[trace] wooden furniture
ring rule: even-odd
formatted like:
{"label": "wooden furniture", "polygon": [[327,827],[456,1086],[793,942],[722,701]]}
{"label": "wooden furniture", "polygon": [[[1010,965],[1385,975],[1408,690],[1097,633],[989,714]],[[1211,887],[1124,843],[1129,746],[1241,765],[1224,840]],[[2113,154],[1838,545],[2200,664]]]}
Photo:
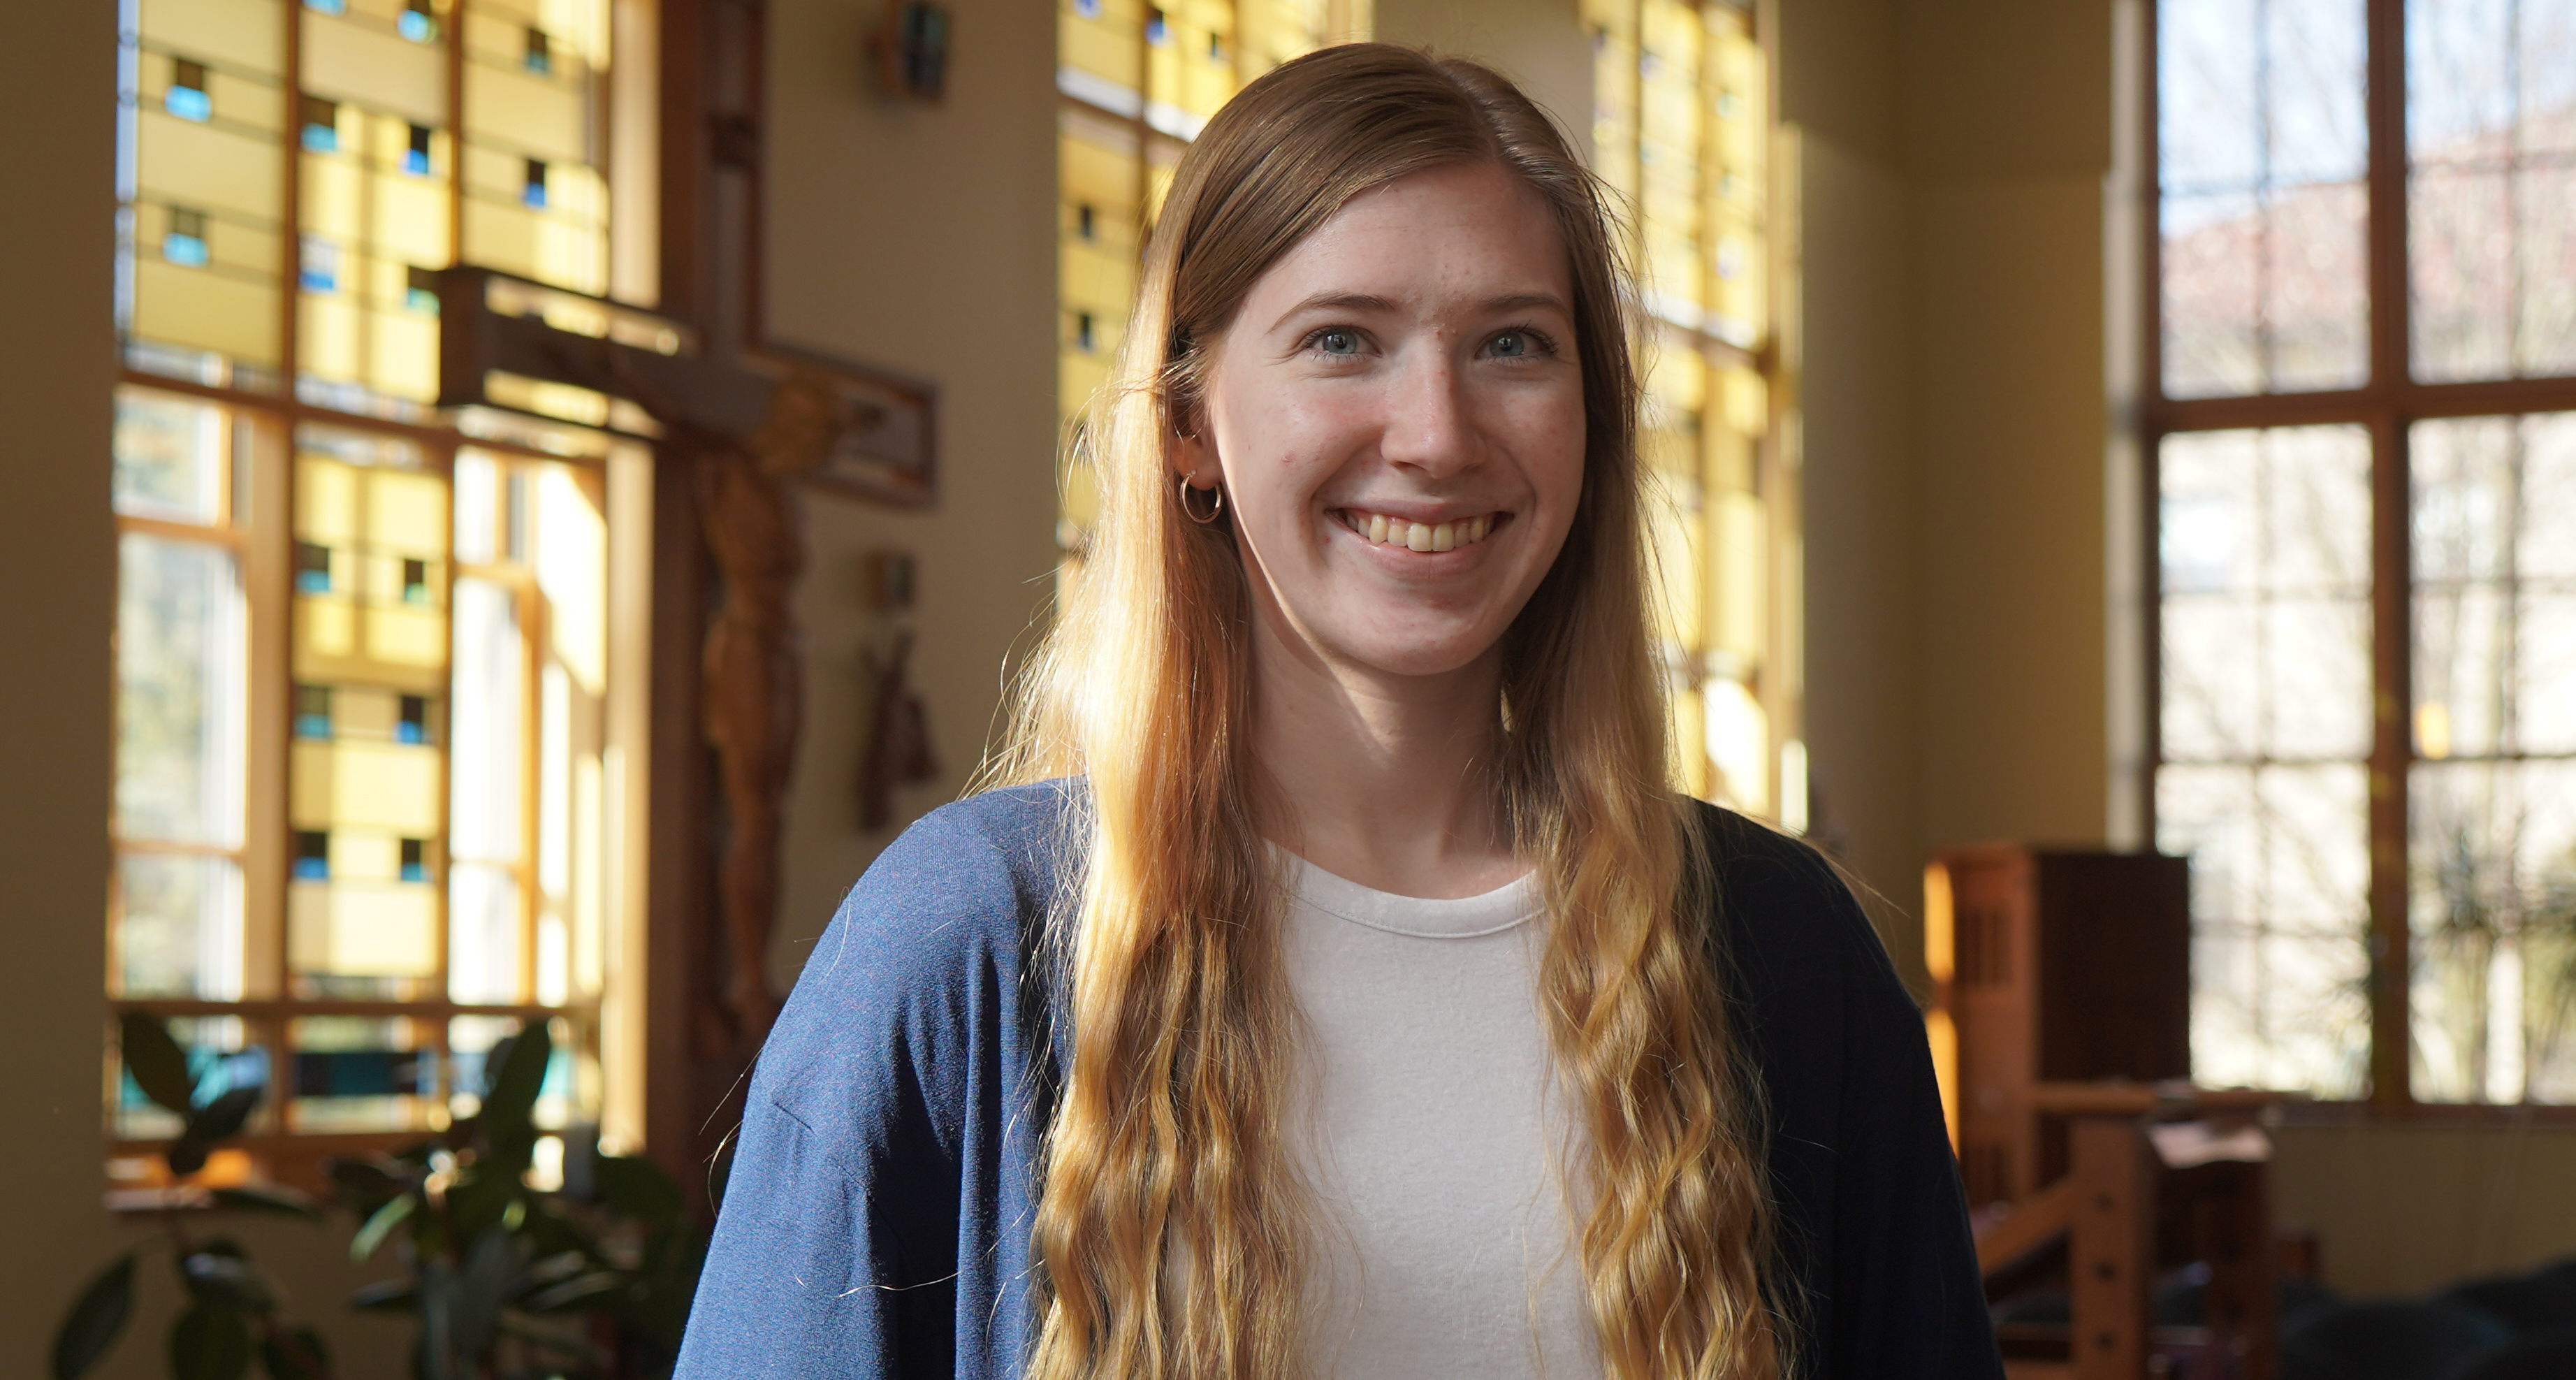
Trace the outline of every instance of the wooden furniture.
{"label": "wooden furniture", "polygon": [[2064,1095],[2043,1096],[2043,1086],[2099,1082],[2179,1082],[2189,1079],[2189,936],[2187,863],[2181,858],[2002,845],[1955,849],[1936,856],[1926,872],[1925,958],[1936,988],[1928,1020],[1947,1113],[1972,1208],[2019,1200],[2068,1172]]}
{"label": "wooden furniture", "polygon": [[[2012,1324],[1999,1329],[2013,1380],[2268,1380],[2274,1370],[2275,1291],[2265,1166],[2270,1146],[2253,1120],[2278,1094],[2190,1086],[2188,865],[2180,858],[1992,844],[1941,853],[1926,870],[1925,957],[1936,988],[1927,1020],[1991,1297],[2063,1286],[2065,1322]],[[2198,1279],[2201,1323],[2157,1327],[2152,1308],[2160,1282]]]}
{"label": "wooden furniture", "polygon": [[[1988,1283],[2063,1280],[2068,1306],[2064,1325],[1999,1327],[2010,1380],[2268,1380],[2274,1374],[2277,1307],[2265,1161],[2258,1158],[2199,1158],[2193,1146],[2269,1147],[2257,1131],[2248,1142],[2241,1101],[2222,1104],[2166,1103],[2150,1113],[2083,1111],[2066,1119],[2069,1173],[2004,1211],[1987,1213],[1976,1245]],[[2197,1265],[2200,1322],[2158,1326],[2153,1315],[2155,1291],[2171,1266]],[[2178,1113],[2194,1120],[2158,1122],[2153,1117]]]}

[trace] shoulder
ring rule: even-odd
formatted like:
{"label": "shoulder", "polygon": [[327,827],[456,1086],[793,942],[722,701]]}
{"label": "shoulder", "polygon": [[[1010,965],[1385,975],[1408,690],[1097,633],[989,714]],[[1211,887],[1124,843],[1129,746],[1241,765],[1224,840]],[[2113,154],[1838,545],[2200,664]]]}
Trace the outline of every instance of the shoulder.
{"label": "shoulder", "polygon": [[1055,884],[1063,847],[1070,838],[1081,788],[1069,778],[986,791],[938,808],[914,823],[879,855],[845,899],[839,918],[864,922],[875,917],[900,923],[927,917],[951,918],[1044,905]]}
{"label": "shoulder", "polygon": [[762,1053],[757,1081],[779,1098],[831,1071],[840,1075],[897,1054],[919,1060],[1001,1017],[993,1002],[1015,1002],[1023,964],[1055,898],[1080,793],[1076,782],[1057,780],[984,792],[939,808],[916,822],[883,851],[847,895],[810,953]]}
{"label": "shoulder", "polygon": [[1791,1005],[1837,1009],[1851,1015],[1867,1009],[1912,1022],[1917,1015],[1880,938],[1841,872],[1811,845],[1718,806],[1694,802],[1695,825],[1715,878],[1713,943],[1739,997],[1762,1009]]}

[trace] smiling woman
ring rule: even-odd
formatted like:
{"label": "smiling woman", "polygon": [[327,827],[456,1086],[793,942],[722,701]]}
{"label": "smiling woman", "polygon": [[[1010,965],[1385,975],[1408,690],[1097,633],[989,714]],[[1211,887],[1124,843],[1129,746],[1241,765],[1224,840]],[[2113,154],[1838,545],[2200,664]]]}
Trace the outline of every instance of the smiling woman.
{"label": "smiling woman", "polygon": [[1547,119],[1507,81],[1476,65],[1365,43],[1311,54],[1249,84],[1183,156],[1148,250],[1117,376],[1086,428],[1102,500],[1087,566],[1025,687],[1011,748],[986,774],[996,788],[932,814],[878,859],[819,945],[761,1058],[680,1374],[1035,1377],[1608,1376],[1620,1379],[2000,1375],[1919,1019],[1850,896],[1813,852],[1676,790],[1648,621],[1630,315],[1603,194]]}

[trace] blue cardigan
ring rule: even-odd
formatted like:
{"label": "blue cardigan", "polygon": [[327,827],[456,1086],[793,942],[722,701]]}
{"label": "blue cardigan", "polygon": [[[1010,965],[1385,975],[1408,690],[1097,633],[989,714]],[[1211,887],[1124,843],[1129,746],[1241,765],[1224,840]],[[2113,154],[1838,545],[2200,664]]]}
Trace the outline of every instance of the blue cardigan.
{"label": "blue cardigan", "polygon": [[[789,1378],[1016,1380],[1033,1337],[1028,1251],[1039,1149],[1067,1033],[1049,1018],[1052,966],[1037,957],[1041,924],[1058,885],[1057,847],[1077,786],[1061,781],[985,793],[932,812],[891,845],[854,888],[810,957],[760,1057],[677,1372],[681,1380]],[[1808,847],[1709,806],[1701,817],[1719,867],[1719,938],[1737,1030],[1749,1043],[1769,1100],[1769,1163],[1805,1374],[1818,1377],[2001,1377],[1921,1019],[1849,891]]]}

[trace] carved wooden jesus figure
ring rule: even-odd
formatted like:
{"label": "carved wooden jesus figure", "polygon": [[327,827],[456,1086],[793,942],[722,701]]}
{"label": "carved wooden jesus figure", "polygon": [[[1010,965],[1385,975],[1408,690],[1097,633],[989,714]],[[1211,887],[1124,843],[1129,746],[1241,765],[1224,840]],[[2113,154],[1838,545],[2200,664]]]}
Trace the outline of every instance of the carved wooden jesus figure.
{"label": "carved wooden jesus figure", "polygon": [[779,889],[782,803],[801,723],[802,646],[788,605],[805,559],[793,481],[820,463],[836,438],[858,420],[824,382],[802,374],[781,381],[772,394],[769,415],[755,434],[739,441],[699,432],[693,436],[701,532],[723,580],[722,603],[711,619],[704,645],[703,731],[715,751],[730,818],[717,876],[730,974],[722,999],[738,1039],[756,1040],[765,1032],[778,1004],[767,979],[767,946]]}

